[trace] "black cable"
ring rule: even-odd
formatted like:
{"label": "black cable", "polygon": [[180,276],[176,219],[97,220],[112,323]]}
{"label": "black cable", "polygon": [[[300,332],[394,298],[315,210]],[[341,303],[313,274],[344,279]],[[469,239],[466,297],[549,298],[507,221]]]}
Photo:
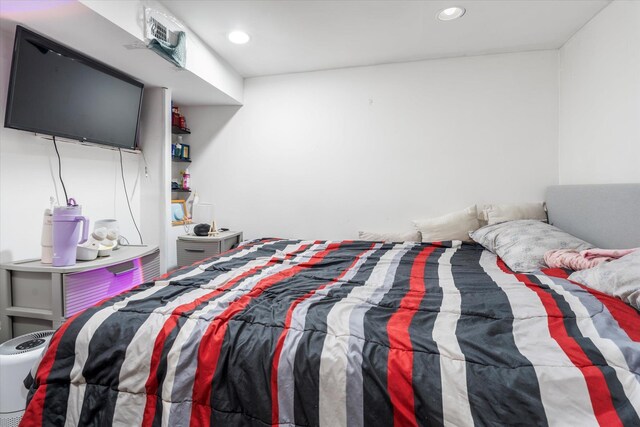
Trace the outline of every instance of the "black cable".
{"label": "black cable", "polygon": [[126,184],[125,179],[123,165],[122,152],[120,148],[118,148],[120,160],[120,164],[122,180],[126,199],[128,207],[132,220],[140,239],[141,245],[144,245],[142,236],[134,218],[129,200]]}
{"label": "black cable", "polygon": [[62,185],[65,197],[65,203],[68,207],[69,203],[69,200],[64,182],[62,177],[61,168],[61,158],[57,147],[56,138],[57,137],[53,136],[53,142],[56,154],[57,154],[59,170],[59,178]]}

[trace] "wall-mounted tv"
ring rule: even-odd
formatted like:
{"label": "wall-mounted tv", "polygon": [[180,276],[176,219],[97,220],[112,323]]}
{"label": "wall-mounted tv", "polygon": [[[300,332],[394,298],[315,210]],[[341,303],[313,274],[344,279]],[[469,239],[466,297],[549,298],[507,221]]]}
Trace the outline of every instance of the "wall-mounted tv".
{"label": "wall-mounted tv", "polygon": [[5,127],[23,130],[76,140],[132,149],[136,147],[143,84],[121,72],[17,25],[5,117]]}

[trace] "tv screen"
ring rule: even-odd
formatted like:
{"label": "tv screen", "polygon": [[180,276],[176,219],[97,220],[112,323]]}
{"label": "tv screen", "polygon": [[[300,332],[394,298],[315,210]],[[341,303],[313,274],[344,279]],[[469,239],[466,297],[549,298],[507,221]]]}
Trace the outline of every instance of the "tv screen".
{"label": "tv screen", "polygon": [[18,25],[16,32],[5,120],[5,127],[52,135],[76,140],[91,142],[132,149],[136,147],[137,132],[143,88],[143,84],[120,72]]}

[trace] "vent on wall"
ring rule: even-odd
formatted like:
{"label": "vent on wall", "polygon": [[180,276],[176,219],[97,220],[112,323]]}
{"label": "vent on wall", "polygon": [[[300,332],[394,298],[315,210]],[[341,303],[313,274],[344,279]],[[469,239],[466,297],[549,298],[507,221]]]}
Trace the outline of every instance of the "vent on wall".
{"label": "vent on wall", "polygon": [[161,23],[154,18],[150,18],[150,26],[151,36],[161,41],[168,42],[168,34],[167,36],[168,31],[165,25]]}
{"label": "vent on wall", "polygon": [[177,31],[184,31],[183,26],[174,18],[164,13],[152,8],[145,8],[145,36],[148,41],[154,39],[174,46],[177,42]]}

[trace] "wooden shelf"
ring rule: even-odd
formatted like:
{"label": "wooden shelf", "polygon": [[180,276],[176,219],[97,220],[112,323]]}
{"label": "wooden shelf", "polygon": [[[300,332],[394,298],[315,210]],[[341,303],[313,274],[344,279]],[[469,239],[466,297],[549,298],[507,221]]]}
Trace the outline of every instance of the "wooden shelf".
{"label": "wooden shelf", "polygon": [[183,129],[177,126],[172,126],[172,133],[175,134],[191,134],[190,130],[188,129]]}
{"label": "wooden shelf", "polygon": [[191,189],[172,189],[171,192],[177,192],[186,193],[190,193],[191,191]]}

